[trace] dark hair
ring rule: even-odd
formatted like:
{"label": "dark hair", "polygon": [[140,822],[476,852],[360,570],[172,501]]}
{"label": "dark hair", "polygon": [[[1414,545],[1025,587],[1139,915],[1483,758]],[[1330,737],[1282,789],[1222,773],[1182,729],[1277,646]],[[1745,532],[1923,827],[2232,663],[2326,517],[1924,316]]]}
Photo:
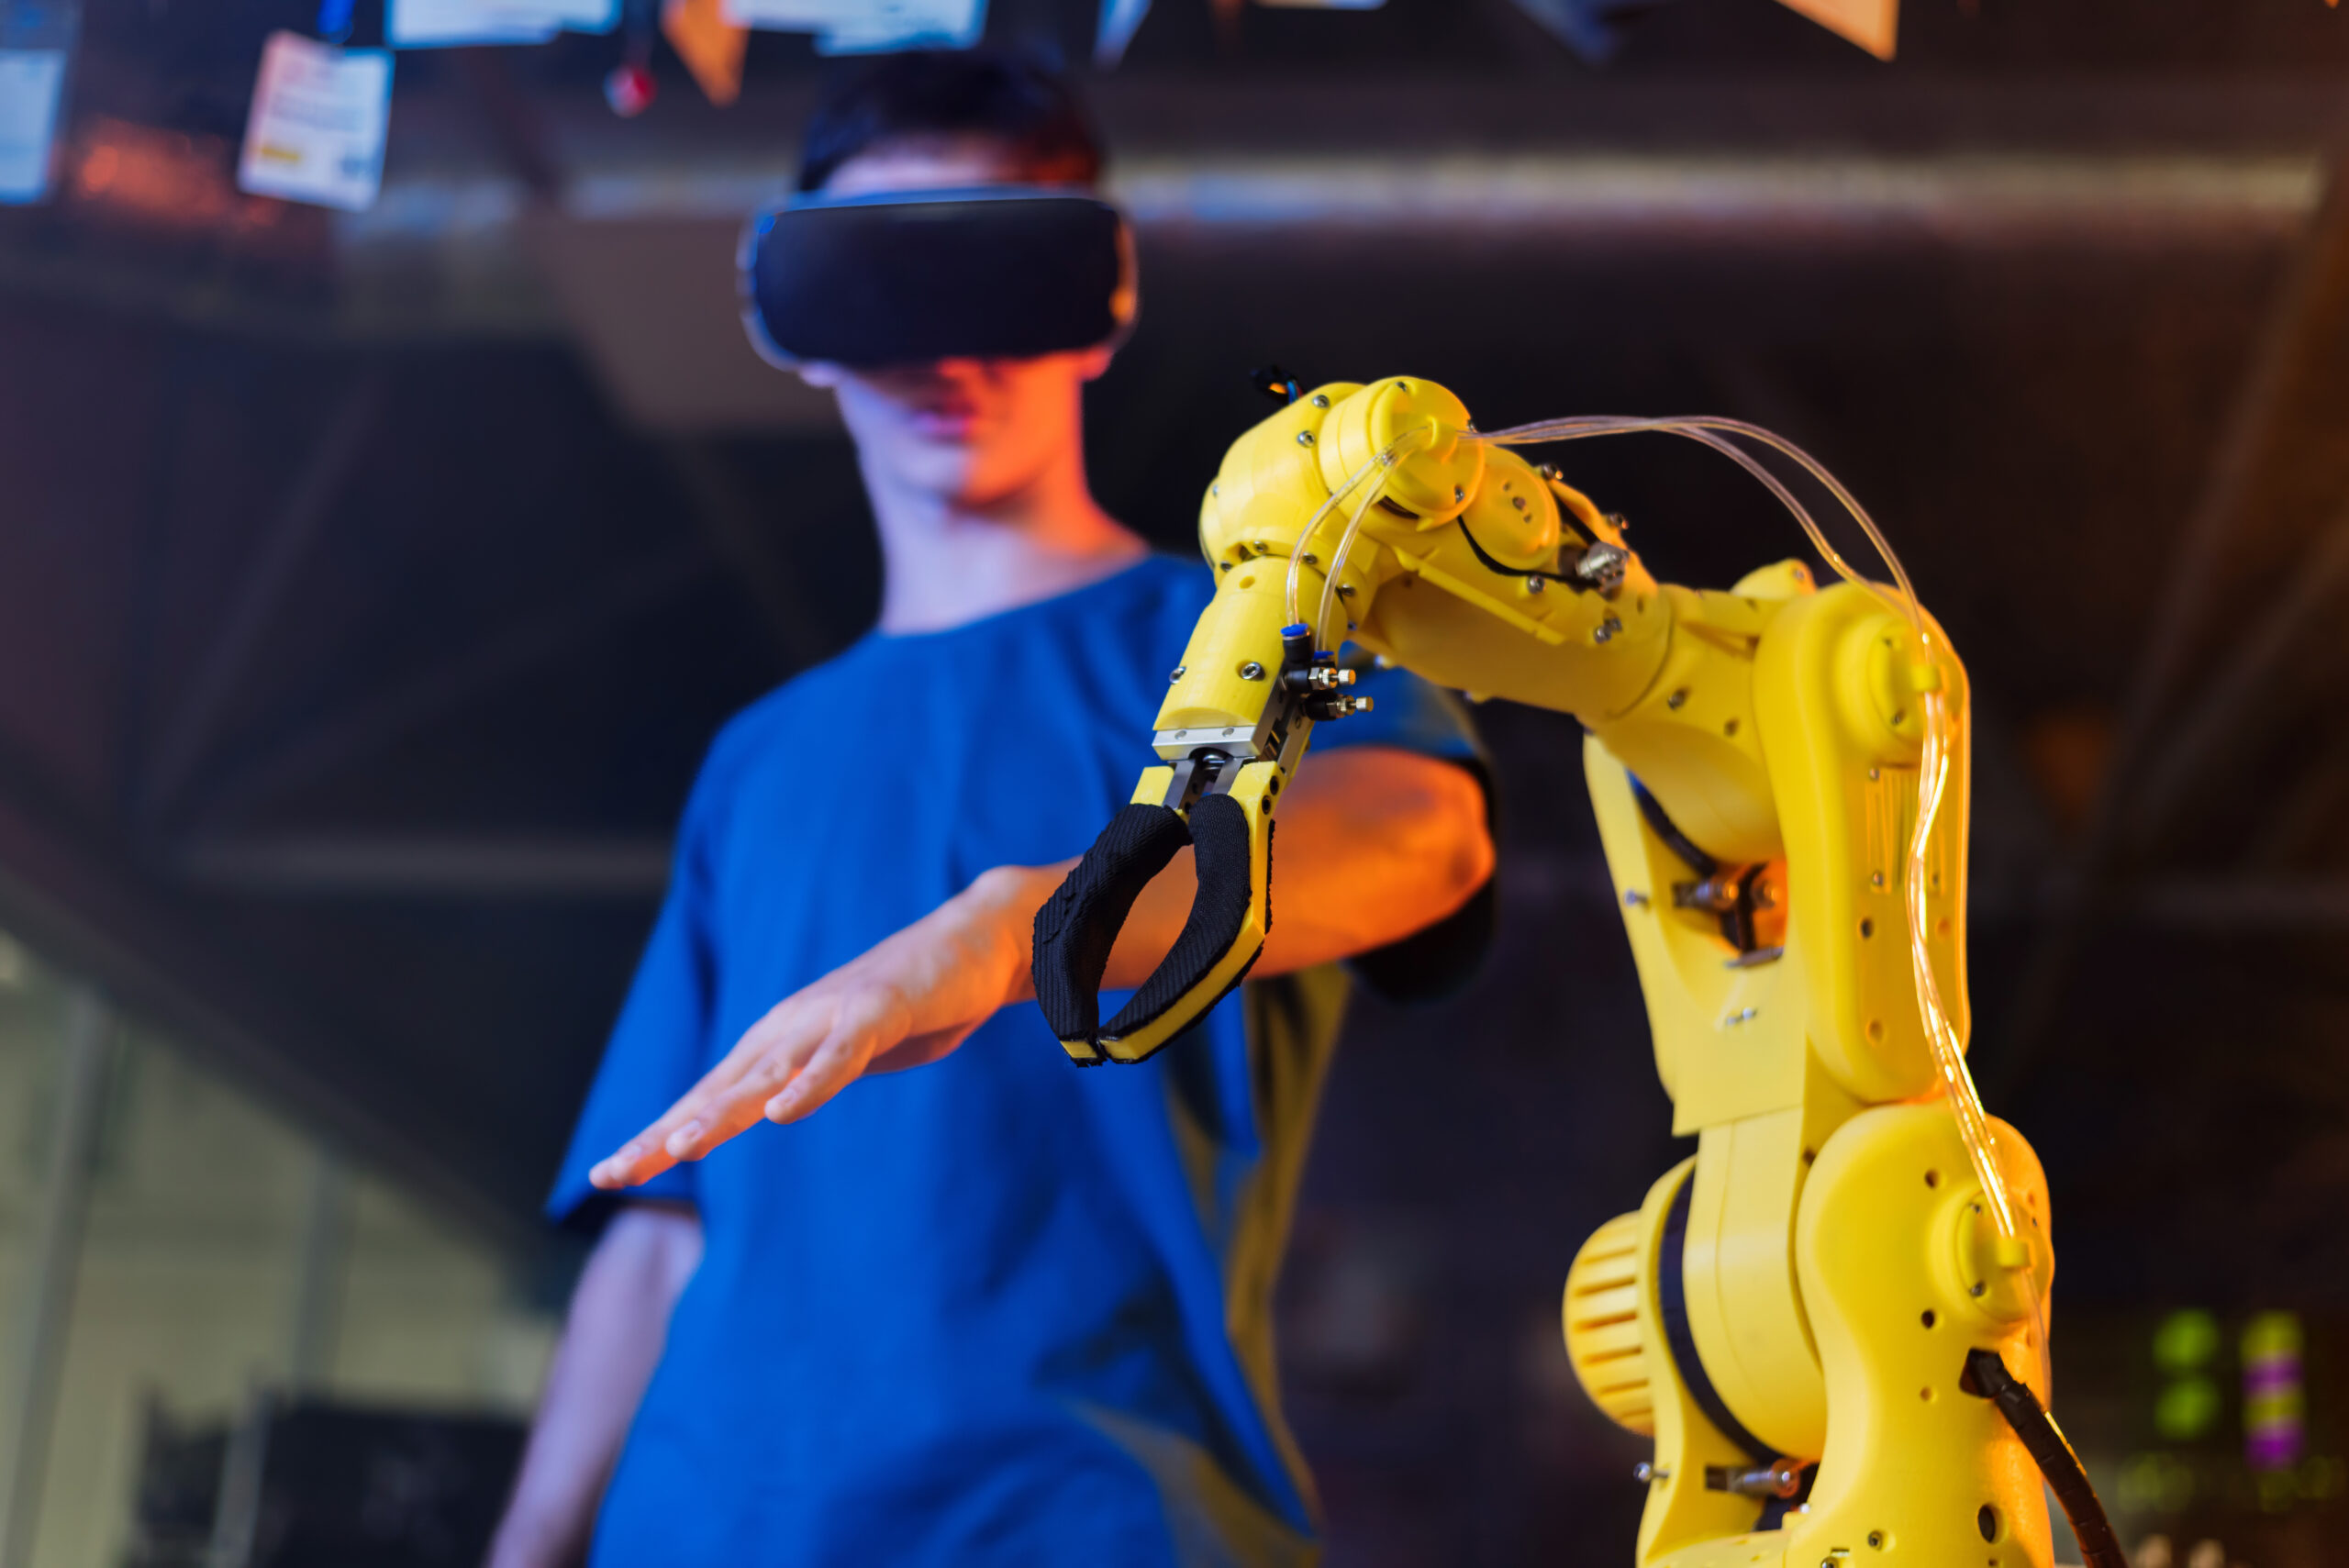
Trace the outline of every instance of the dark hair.
{"label": "dark hair", "polygon": [[1073,87],[1063,77],[1030,58],[996,50],[912,51],[887,56],[828,89],[811,118],[803,145],[797,187],[803,192],[819,191],[842,164],[871,149],[894,140],[975,136],[1001,140],[1030,176],[1045,183],[1087,184],[1097,182],[1105,158],[1101,144]]}

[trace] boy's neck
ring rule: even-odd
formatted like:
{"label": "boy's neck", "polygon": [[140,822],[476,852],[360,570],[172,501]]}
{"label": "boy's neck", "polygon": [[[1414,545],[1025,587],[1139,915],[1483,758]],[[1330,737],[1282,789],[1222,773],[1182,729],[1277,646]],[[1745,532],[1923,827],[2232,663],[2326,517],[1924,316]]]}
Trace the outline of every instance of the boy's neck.
{"label": "boy's neck", "polygon": [[1147,554],[1147,544],[1099,508],[1088,490],[1080,458],[1074,455],[1015,492],[981,505],[958,504],[904,485],[866,465],[864,476],[882,542],[885,572],[879,629],[887,635],[942,630],[1064,594],[1111,575]]}

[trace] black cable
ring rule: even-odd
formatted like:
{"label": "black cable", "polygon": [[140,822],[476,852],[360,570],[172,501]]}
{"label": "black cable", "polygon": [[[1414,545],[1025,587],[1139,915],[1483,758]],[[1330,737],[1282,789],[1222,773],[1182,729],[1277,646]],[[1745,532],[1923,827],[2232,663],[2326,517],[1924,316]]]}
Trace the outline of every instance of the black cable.
{"label": "black cable", "polygon": [[2039,1467],[2064,1510],[2083,1554],[2085,1568],[2129,1568],[2129,1558],[2113,1530],[2078,1457],[2031,1389],[2009,1372],[1996,1351],[1976,1348],[1967,1351],[1965,1385],[1968,1391],[1991,1400]]}
{"label": "black cable", "polygon": [[1520,569],[1510,567],[1489,554],[1474,537],[1463,517],[1456,520],[1464,537],[1476,559],[1489,571],[1504,576],[1535,578],[1559,583],[1578,593],[1589,591],[1592,585],[1577,576],[1531,569]]}
{"label": "black cable", "polygon": [[1662,806],[1636,775],[1628,775],[1637,806],[1649,827],[1666,846],[1701,878],[1712,878],[1720,870],[1719,862],[1696,844],[1673,822]]}

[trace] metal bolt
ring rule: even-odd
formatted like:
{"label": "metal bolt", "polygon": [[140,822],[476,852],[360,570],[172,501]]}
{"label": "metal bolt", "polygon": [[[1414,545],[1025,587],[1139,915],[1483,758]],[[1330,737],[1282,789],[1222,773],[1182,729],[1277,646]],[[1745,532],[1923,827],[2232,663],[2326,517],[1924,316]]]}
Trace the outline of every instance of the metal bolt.
{"label": "metal bolt", "polygon": [[1684,706],[1689,694],[1685,687],[1674,691],[1668,695],[1666,705],[1668,709],[1676,711]]}
{"label": "metal bolt", "polygon": [[1606,514],[1607,520],[1620,532],[1627,531],[1630,526],[1628,518],[1620,513]]}
{"label": "metal bolt", "polygon": [[1987,1293],[1987,1283],[1977,1282],[1969,1287],[1969,1295],[1977,1298],[1984,1296]]}
{"label": "metal bolt", "polygon": [[1542,594],[1546,589],[1546,581],[1538,574],[1531,574],[1527,577],[1525,584],[1528,593],[1537,595]]}
{"label": "metal bolt", "polygon": [[1645,907],[1651,903],[1647,894],[1639,890],[1626,889],[1622,895],[1624,904],[1630,907]]}
{"label": "metal bolt", "polygon": [[1330,401],[1326,395],[1316,394],[1309,400],[1311,406],[1326,409],[1330,406]]}
{"label": "metal bolt", "polygon": [[1610,617],[1595,628],[1592,635],[1595,642],[1603,644],[1609,641],[1623,628],[1619,619]]}
{"label": "metal bolt", "polygon": [[1527,504],[1523,496],[1511,496],[1511,504],[1516,510],[1522,512],[1526,509]]}
{"label": "metal bolt", "polygon": [[1187,738],[1187,729],[1179,729],[1174,732],[1174,739],[1180,740]]}
{"label": "metal bolt", "polygon": [[1314,566],[1319,566],[1318,557],[1309,551],[1302,555],[1302,560],[1305,564]]}
{"label": "metal bolt", "polygon": [[1312,432],[1308,430],[1299,430],[1297,436],[1297,439],[1299,444],[1309,447],[1315,444],[1315,438]]}
{"label": "metal bolt", "polygon": [[1878,782],[1880,775],[1880,770],[1876,767],[1871,766],[1867,772],[1867,777],[1870,782]]}
{"label": "metal bolt", "polygon": [[1562,478],[1562,473],[1554,464],[1537,464],[1535,471],[1538,476],[1545,481],[1555,482]]}
{"label": "metal bolt", "polygon": [[1259,662],[1250,661],[1240,665],[1239,673],[1242,679],[1252,681],[1263,679],[1264,674],[1264,668]]}
{"label": "metal bolt", "polygon": [[1885,1537],[1882,1530],[1876,1530],[1870,1532],[1867,1538],[1867,1543],[1872,1549],[1880,1550],[1884,1547]]}
{"label": "metal bolt", "polygon": [[1881,889],[1885,884],[1885,877],[1883,872],[1879,871],[1871,873],[1870,881],[1873,886]]}
{"label": "metal bolt", "polygon": [[1638,1484],[1646,1485],[1669,1479],[1671,1472],[1648,1462],[1640,1462],[1633,1469],[1633,1478]]}
{"label": "metal bolt", "polygon": [[1178,665],[1172,672],[1169,678],[1171,684],[1181,682],[1186,672],[1186,666]]}
{"label": "metal bolt", "polygon": [[1252,540],[1249,547],[1256,554],[1260,556],[1268,553],[1268,546],[1264,540]]}
{"label": "metal bolt", "polygon": [[1454,499],[1456,503],[1464,502],[1465,498],[1464,487],[1455,484],[1454,490]]}
{"label": "metal bolt", "polygon": [[1349,599],[1354,595],[1355,590],[1352,584],[1341,583],[1336,589],[1337,595],[1342,600]]}

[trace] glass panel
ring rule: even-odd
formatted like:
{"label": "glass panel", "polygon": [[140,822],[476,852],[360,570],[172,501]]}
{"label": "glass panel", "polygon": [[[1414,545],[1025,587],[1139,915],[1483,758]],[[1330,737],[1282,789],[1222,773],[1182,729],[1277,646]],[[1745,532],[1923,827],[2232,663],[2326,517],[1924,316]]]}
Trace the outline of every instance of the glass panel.
{"label": "glass panel", "polygon": [[[55,1419],[48,1446],[33,1568],[106,1568],[124,1562],[133,1544],[134,1502],[151,1431],[223,1430],[239,1418],[254,1389],[290,1390],[306,1318],[315,1363],[308,1396],[403,1410],[525,1414],[534,1401],[558,1324],[517,1294],[518,1265],[487,1240],[366,1172],[345,1174],[311,1136],[152,1032],[128,1026],[120,1031],[100,1131]],[[62,1058],[66,987],[61,978],[0,937],[0,1347],[24,1300],[27,1241],[48,1151]]]}
{"label": "glass panel", "polygon": [[47,1113],[53,1099],[62,1037],[63,991],[56,977],[11,938],[0,932],[0,1356],[13,1347],[27,1284],[24,1273],[48,1140]]}
{"label": "glass panel", "polygon": [[154,1040],[127,1030],[117,1052],[102,1129],[34,1557],[35,1568],[90,1568],[122,1559],[151,1406],[176,1423],[228,1421],[257,1381],[283,1382],[290,1344],[287,1329],[310,1157],[308,1142],[289,1126]]}
{"label": "glass panel", "polygon": [[558,1326],[554,1318],[519,1301],[514,1267],[482,1240],[452,1228],[382,1181],[363,1178],[353,1184],[351,1243],[331,1385],[335,1397],[365,1403],[525,1414],[533,1407]]}

